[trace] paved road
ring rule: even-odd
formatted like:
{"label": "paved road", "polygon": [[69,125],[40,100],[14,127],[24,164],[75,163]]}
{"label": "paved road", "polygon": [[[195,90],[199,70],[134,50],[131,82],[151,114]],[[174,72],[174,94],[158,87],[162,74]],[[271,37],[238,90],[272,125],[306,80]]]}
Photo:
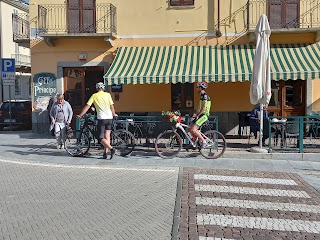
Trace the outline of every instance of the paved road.
{"label": "paved road", "polygon": [[200,240],[227,239],[263,239],[320,239],[320,194],[296,174],[286,173],[263,172],[251,171],[202,169],[196,168],[185,168],[183,172],[181,204],[181,218],[179,228],[179,235],[181,239]]}
{"label": "paved road", "polygon": [[71,239],[80,240],[113,239],[117,240],[124,239],[155,239],[162,240],[171,238],[171,233],[176,194],[177,176],[178,169],[174,167],[141,167],[85,166],[71,166],[55,164],[48,164],[0,158],[0,220],[1,224],[0,231],[0,239],[6,240],[43,239],[53,239],[64,240]]}

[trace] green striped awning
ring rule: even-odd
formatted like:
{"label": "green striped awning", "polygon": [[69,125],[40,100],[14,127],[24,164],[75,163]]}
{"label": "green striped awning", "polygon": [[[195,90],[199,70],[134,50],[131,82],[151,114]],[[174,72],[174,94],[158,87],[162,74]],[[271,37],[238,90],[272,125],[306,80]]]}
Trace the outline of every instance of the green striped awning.
{"label": "green striped awning", "polygon": [[304,80],[309,79],[320,78],[320,43],[310,44],[311,45],[303,44],[298,44],[294,45],[286,44],[272,45],[270,50],[271,64],[271,80],[295,80],[300,79]]}
{"label": "green striped awning", "polygon": [[[179,46],[145,47],[120,47],[112,65],[104,77],[107,84],[131,84],[193,82],[205,81],[210,82],[221,82],[250,81],[251,79],[254,55],[255,49],[253,45],[229,45],[227,46]],[[293,45],[283,44],[271,46],[271,64],[272,80],[278,80],[320,78],[320,44],[316,43],[309,45]]]}

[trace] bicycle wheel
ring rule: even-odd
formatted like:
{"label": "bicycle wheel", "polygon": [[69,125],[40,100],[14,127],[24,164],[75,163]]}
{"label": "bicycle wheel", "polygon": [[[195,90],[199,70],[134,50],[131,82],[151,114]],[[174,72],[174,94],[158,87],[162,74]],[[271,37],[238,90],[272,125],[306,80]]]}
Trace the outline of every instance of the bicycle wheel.
{"label": "bicycle wheel", "polygon": [[182,140],[180,135],[176,132],[172,130],[168,130],[164,132],[159,134],[156,140],[155,145],[155,149],[157,154],[162,158],[172,158],[178,154],[181,150],[182,146]]}
{"label": "bicycle wheel", "polygon": [[82,156],[88,152],[90,147],[90,139],[87,134],[76,130],[72,130],[66,134],[66,138],[64,142],[64,145],[66,150],[70,155],[75,157],[78,156]]}
{"label": "bicycle wheel", "polygon": [[199,150],[202,156],[209,159],[214,159],[218,158],[224,154],[226,147],[226,141],[224,135],[219,132],[215,130],[211,130],[206,132],[205,131],[204,136],[205,138],[208,146],[206,148],[202,148]]}
{"label": "bicycle wheel", "polygon": [[135,144],[135,139],[134,135],[130,132],[124,129],[118,129],[120,130],[112,131],[111,134],[111,145],[117,150],[116,153],[117,154],[121,155],[119,156],[124,156],[128,155],[134,150]]}

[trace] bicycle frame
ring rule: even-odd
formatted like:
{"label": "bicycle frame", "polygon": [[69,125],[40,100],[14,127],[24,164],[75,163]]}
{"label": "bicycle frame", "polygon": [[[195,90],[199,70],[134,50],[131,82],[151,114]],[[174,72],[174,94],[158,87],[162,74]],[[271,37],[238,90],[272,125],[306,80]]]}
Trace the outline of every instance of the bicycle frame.
{"label": "bicycle frame", "polygon": [[[100,138],[97,133],[97,131],[93,128],[97,126],[96,125],[93,121],[88,118],[85,118],[85,121],[83,125],[80,129],[80,134],[85,133],[87,134],[90,140],[90,143],[93,139],[93,143],[96,144],[95,142],[96,140],[98,145],[93,145],[96,147],[102,144],[100,142]],[[118,137],[118,141],[121,140],[121,143],[126,143],[122,140],[124,139],[119,138],[119,134],[117,130],[115,129],[111,132],[110,138],[112,138],[112,134]],[[119,123],[125,123],[128,127],[128,125],[133,123],[132,122],[131,120],[118,120]],[[116,122],[114,126],[118,125],[117,124]],[[127,129],[125,130],[129,132]],[[91,126],[93,127],[90,127]]]}
{"label": "bicycle frame", "polygon": [[[189,141],[193,147],[197,147],[196,142],[197,141],[193,141],[187,133],[185,129],[185,128],[189,128],[190,126],[186,124],[180,123],[182,122],[177,122],[175,126],[174,132],[175,131],[178,129],[180,129],[183,133],[184,135]],[[208,141],[211,142],[211,140],[207,137],[199,130],[198,130],[202,137]]]}
{"label": "bicycle frame", "polygon": [[[100,141],[96,131],[92,128],[95,127],[95,123],[91,120],[89,118],[85,118],[84,124],[83,125],[80,129],[80,136],[82,133],[86,133],[88,136],[90,140],[90,141],[94,140],[94,144],[96,140],[99,145],[100,143]],[[90,127],[91,126],[93,127]]]}

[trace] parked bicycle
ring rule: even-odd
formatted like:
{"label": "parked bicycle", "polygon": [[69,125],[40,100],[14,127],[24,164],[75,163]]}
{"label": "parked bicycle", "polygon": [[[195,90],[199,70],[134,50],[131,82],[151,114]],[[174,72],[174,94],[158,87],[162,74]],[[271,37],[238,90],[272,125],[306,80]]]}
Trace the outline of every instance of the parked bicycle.
{"label": "parked bicycle", "polygon": [[[226,147],[226,142],[225,138],[222,133],[216,130],[210,130],[203,133],[199,130],[200,133],[207,142],[207,146],[204,148],[201,146],[198,138],[194,139],[190,136],[185,129],[190,127],[186,124],[180,123],[186,119],[176,115],[172,117],[177,119],[175,126],[159,134],[156,140],[155,147],[156,153],[162,158],[171,158],[177,155],[183,147],[187,150],[191,147],[195,149],[198,149],[202,156],[209,159],[214,159],[218,158],[224,154]],[[188,139],[189,143],[182,143],[185,141],[182,139]]]}
{"label": "parked bicycle", "polygon": [[[82,125],[79,130],[72,130],[67,132],[66,137],[64,143],[66,151],[72,156],[78,157],[87,154],[91,146],[94,146],[103,149],[102,145],[99,142],[99,137],[96,131],[96,121],[94,116],[90,114],[83,115],[84,121]],[[111,133],[111,144],[116,150],[116,154],[123,156],[130,154],[133,150],[135,146],[135,138],[132,133],[124,129],[114,129]]]}

